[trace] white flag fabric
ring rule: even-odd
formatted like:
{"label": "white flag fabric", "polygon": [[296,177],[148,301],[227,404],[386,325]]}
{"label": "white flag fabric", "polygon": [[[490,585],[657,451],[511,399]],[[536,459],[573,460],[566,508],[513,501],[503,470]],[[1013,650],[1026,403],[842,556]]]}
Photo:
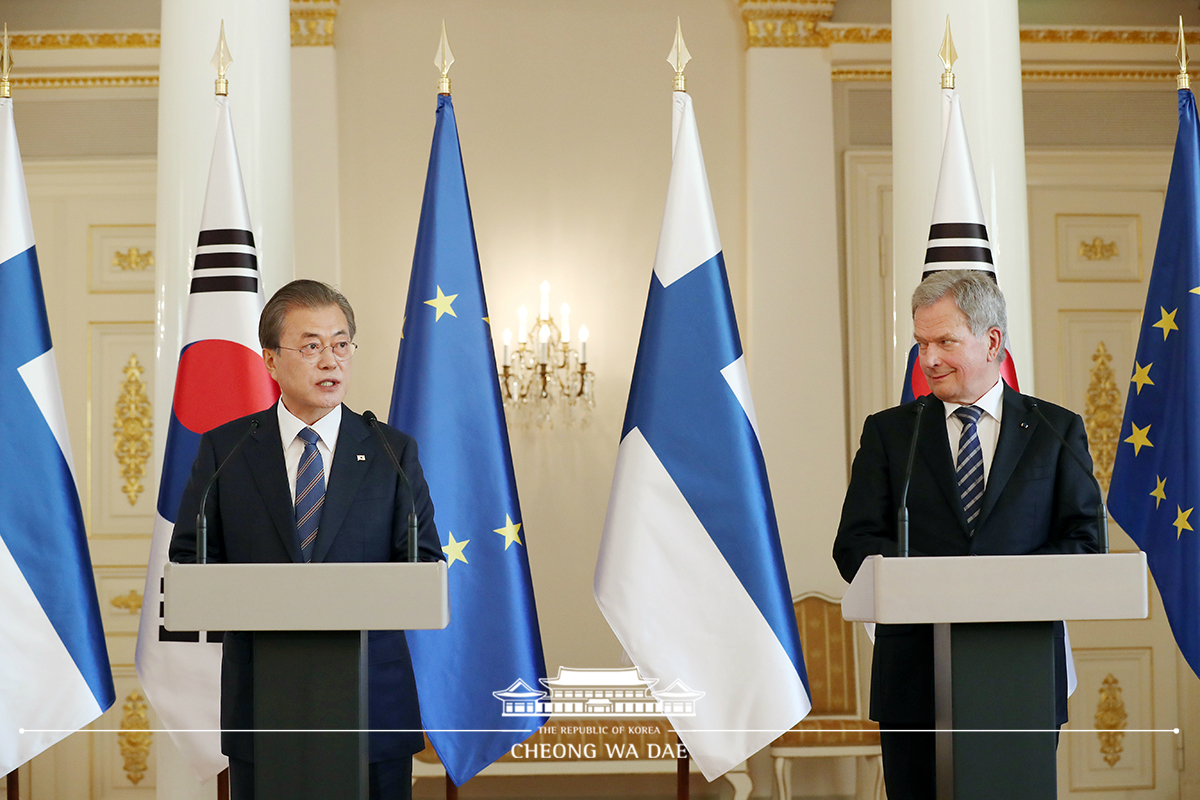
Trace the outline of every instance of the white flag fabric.
{"label": "white flag fabric", "polygon": [[73,466],[65,414],[45,306],[11,98],[0,98],[0,342],[0,373],[7,375],[0,405],[0,523],[0,775],[9,772],[100,716],[114,701],[115,696]]}
{"label": "white flag fabric", "polygon": [[278,388],[266,371],[258,348],[257,327],[264,299],[227,98],[218,95],[216,135],[198,241],[193,262],[184,333],[169,424],[136,651],[136,669],[150,703],[201,781],[206,781],[225,768],[227,760],[220,750],[219,724],[221,632],[169,632],[162,625],[162,578],[179,503],[198,449],[200,436],[209,429],[270,406],[278,396]]}
{"label": "white flag fabric", "polygon": [[680,681],[699,695],[691,715],[660,696],[670,721],[706,778],[713,781],[795,725],[812,707],[763,457],[691,100],[687,93],[675,92],[673,163],[666,205],[594,583],[596,602],[641,675],[665,687]]}

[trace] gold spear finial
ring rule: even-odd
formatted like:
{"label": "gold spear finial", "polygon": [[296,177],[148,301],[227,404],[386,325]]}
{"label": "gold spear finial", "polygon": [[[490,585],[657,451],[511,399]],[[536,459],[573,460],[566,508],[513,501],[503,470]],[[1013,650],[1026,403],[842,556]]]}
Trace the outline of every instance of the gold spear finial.
{"label": "gold spear finial", "polygon": [[229,52],[224,31],[224,24],[222,19],[219,42],[211,63],[217,71],[218,76],[215,82],[215,95],[225,96],[228,94],[228,81],[225,77],[225,73],[233,60]]}
{"label": "gold spear finial", "polygon": [[954,63],[957,59],[957,55],[952,39],[949,16],[947,13],[945,33],[939,54],[944,66],[944,71],[942,77],[942,89],[955,89],[955,78],[952,69]]}
{"label": "gold spear finial", "polygon": [[2,43],[2,47],[0,47],[0,98],[11,98],[11,83],[9,78],[12,65],[9,36],[7,29],[7,24],[5,22]]}
{"label": "gold spear finial", "polygon": [[683,40],[680,21],[677,16],[677,30],[675,39],[672,49],[667,58],[668,62],[675,68],[674,91],[686,92],[686,82],[684,76],[684,69],[691,57]]}
{"label": "gold spear finial", "polygon": [[1190,89],[1190,82],[1187,67],[1189,60],[1184,35],[1184,29],[1182,19],[1182,15],[1179,18],[1179,26],[1177,56],[1179,63],[1180,70],[1177,79],[1177,89]]}
{"label": "gold spear finial", "polygon": [[445,24],[443,19],[441,38],[434,60],[434,64],[441,72],[438,84],[438,93],[447,95],[451,94],[451,81],[447,74],[455,59],[448,43]]}

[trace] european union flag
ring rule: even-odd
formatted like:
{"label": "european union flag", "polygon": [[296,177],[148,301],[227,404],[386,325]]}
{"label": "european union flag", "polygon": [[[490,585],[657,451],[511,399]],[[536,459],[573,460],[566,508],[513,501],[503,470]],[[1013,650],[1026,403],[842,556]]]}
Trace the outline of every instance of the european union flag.
{"label": "european union flag", "polygon": [[463,167],[451,97],[441,93],[413,262],[389,422],[417,440],[448,564],[451,622],[445,630],[408,632],[424,726],[450,778],[459,786],[539,728],[546,717],[503,717],[503,703],[492,695],[519,680],[535,688],[546,675],[522,524]]}
{"label": "european union flag", "polygon": [[1145,552],[1178,645],[1194,671],[1200,674],[1200,538],[1200,517],[1190,518],[1200,499],[1200,337],[1200,139],[1195,100],[1191,90],[1178,91],[1179,126],[1158,241],[1109,494],[1109,508],[1114,518]]}

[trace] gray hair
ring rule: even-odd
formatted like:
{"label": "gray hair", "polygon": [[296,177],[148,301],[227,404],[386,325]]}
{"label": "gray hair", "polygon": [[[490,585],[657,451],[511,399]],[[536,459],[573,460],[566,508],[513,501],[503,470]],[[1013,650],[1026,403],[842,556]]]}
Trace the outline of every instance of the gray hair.
{"label": "gray hair", "polygon": [[276,292],[266,304],[260,316],[258,334],[262,348],[272,350],[280,348],[280,339],[287,314],[294,308],[320,309],[336,305],[343,313],[347,321],[349,337],[353,340],[356,330],[354,312],[348,300],[335,288],[319,281],[300,279],[287,284]]}
{"label": "gray hair", "polygon": [[951,296],[965,317],[972,334],[982,339],[992,327],[998,328],[1002,336],[998,363],[1002,363],[1006,357],[1007,337],[1007,317],[1005,300],[993,273],[977,270],[942,270],[929,275],[918,286],[912,295],[912,312],[932,306],[946,296]]}

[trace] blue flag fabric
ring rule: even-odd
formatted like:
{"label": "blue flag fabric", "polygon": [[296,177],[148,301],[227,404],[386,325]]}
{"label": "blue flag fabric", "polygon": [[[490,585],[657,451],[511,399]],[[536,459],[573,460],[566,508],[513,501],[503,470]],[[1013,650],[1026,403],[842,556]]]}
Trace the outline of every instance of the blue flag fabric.
{"label": "blue flag fabric", "polygon": [[440,96],[410,282],[389,422],[417,439],[448,566],[452,623],[443,631],[412,631],[408,635],[424,726],[450,778],[459,786],[535,731],[546,717],[503,717],[503,703],[492,695],[519,680],[536,688],[546,674],[519,505],[499,387],[471,214],[451,96]]}
{"label": "blue flag fabric", "polygon": [[115,697],[79,497],[72,471],[70,445],[36,253],[21,161],[17,144],[11,98],[0,98],[0,342],[0,374],[4,374],[6,390],[0,397],[0,509],[0,668],[0,774],[9,772],[93,720],[113,704]]}
{"label": "blue flag fabric", "polygon": [[1200,137],[1195,100],[1191,90],[1178,91],[1179,126],[1161,226],[1109,493],[1109,507],[1113,517],[1146,554],[1178,646],[1195,673],[1200,674],[1200,529],[1200,515],[1191,516],[1200,499],[1200,358]]}

